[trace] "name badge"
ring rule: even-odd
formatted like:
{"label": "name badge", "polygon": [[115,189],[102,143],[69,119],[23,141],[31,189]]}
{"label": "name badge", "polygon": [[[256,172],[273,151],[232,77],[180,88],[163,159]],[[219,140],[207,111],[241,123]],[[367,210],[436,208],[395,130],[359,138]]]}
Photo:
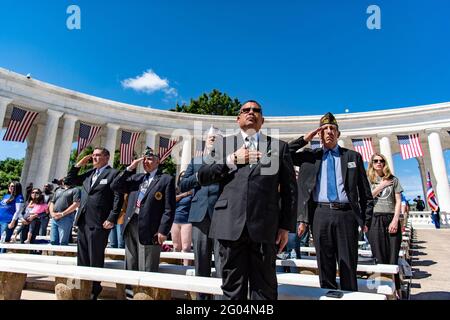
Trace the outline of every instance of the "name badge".
{"label": "name badge", "polygon": [[356,166],[355,162],[349,162],[348,164],[348,168],[356,168]]}
{"label": "name badge", "polygon": [[107,179],[102,179],[99,184],[102,185],[104,185],[108,183]]}

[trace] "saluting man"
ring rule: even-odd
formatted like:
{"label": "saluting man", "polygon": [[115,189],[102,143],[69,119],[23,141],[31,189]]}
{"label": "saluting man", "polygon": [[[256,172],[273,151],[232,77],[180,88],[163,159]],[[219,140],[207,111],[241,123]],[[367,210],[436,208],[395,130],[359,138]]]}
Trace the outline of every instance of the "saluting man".
{"label": "saluting man", "polygon": [[[303,234],[307,225],[311,225],[319,270],[320,283],[322,288],[337,289],[336,274],[336,262],[339,266],[340,284],[342,290],[357,291],[358,231],[358,224],[365,232],[372,216],[373,208],[373,198],[361,155],[357,152],[340,147],[337,143],[340,133],[337,121],[333,114],[327,113],[320,120],[320,127],[301,138],[290,142],[289,147],[294,165],[300,167],[298,179],[298,219],[299,224],[298,231],[299,237]],[[306,149],[300,152],[296,152],[319,134],[324,148]]]}
{"label": "saluting man", "polygon": [[[126,169],[116,177],[112,184],[112,189],[122,193],[129,193],[127,210],[123,229],[125,244],[125,261],[127,270],[157,272],[159,267],[161,246],[167,238],[173,222],[176,205],[175,190],[175,183],[173,177],[158,170],[159,158],[150,147],[147,147],[142,157],[133,161]],[[146,173],[136,174],[131,173],[142,162]]]}

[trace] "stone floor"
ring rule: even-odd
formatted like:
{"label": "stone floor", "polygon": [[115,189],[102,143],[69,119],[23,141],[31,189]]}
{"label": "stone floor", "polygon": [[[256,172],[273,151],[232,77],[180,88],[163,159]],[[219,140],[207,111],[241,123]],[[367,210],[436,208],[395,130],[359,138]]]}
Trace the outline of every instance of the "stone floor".
{"label": "stone floor", "polygon": [[411,291],[411,300],[450,300],[450,229],[427,229],[419,230],[415,229],[415,241],[412,245],[412,261],[413,277]]}

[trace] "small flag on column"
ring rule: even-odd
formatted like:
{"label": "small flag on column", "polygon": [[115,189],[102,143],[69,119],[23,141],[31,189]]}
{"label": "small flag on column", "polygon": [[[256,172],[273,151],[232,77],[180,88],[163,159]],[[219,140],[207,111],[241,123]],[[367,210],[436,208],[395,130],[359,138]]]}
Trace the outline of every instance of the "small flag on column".
{"label": "small flag on column", "polygon": [[359,139],[352,139],[352,143],[355,150],[361,154],[364,162],[369,162],[374,152],[373,148],[372,139],[373,138],[361,138]]}
{"label": "small flag on column", "polygon": [[431,172],[427,171],[427,201],[429,206],[432,211],[437,211],[438,209],[438,203],[433,189],[432,186],[431,180],[430,173]]}
{"label": "small flag on column", "polygon": [[101,129],[101,126],[94,126],[86,124],[80,122],[79,135],[78,140],[77,155],[78,155],[89,145],[90,145],[93,140],[97,135]]}
{"label": "small flag on column", "polygon": [[312,140],[310,141],[311,149],[315,149],[323,147],[322,146],[322,144],[320,140]]}
{"label": "small flag on column", "polygon": [[159,145],[159,153],[160,163],[163,163],[170,155],[175,145],[176,145],[178,141],[179,140],[166,138],[161,136],[160,138]]}
{"label": "small flag on column", "polygon": [[24,142],[30,130],[31,126],[38,114],[38,112],[27,111],[17,107],[13,107],[11,118],[7,129],[2,141],[9,141]]}
{"label": "small flag on column", "polygon": [[402,158],[404,160],[416,157],[420,157],[423,156],[423,151],[420,143],[419,134],[417,133],[418,134],[414,134],[397,136],[400,147]]}
{"label": "small flag on column", "polygon": [[120,164],[124,164],[126,165],[130,164],[133,160],[133,154],[135,145],[137,140],[139,139],[140,133],[136,132],[130,132],[123,130],[122,129],[122,133],[120,147]]}

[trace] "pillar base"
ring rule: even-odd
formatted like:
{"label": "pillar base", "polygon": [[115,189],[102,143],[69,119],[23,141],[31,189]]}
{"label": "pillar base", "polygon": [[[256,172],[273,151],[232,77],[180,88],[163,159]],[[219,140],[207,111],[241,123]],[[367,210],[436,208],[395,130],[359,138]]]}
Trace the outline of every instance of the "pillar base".
{"label": "pillar base", "polygon": [[7,272],[0,272],[0,300],[20,300],[22,291],[24,287],[27,275],[23,274]]}

